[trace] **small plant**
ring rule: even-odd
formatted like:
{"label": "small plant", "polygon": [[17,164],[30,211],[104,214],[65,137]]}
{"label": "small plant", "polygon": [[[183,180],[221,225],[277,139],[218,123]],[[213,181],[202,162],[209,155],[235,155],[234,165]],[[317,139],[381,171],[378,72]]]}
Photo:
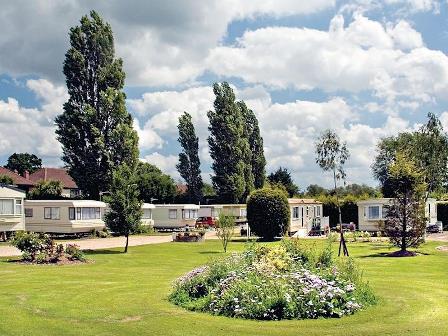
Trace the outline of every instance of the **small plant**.
{"label": "small plant", "polygon": [[25,232],[21,231],[16,233],[13,237],[10,244],[18,249],[22,252],[22,258],[27,261],[31,261],[31,262],[35,261],[37,254],[45,250],[46,246],[49,237],[47,235],[39,234],[31,232]]}
{"label": "small plant", "polygon": [[219,220],[218,220],[216,229],[217,237],[221,240],[224,251],[225,252],[227,251],[227,247],[234,234],[235,226],[235,222],[233,217],[231,216],[226,215],[221,212],[219,215]]}
{"label": "small plant", "polygon": [[86,259],[84,252],[81,251],[78,245],[74,244],[67,244],[65,250],[65,252],[69,258],[69,259],[79,261],[85,261]]}

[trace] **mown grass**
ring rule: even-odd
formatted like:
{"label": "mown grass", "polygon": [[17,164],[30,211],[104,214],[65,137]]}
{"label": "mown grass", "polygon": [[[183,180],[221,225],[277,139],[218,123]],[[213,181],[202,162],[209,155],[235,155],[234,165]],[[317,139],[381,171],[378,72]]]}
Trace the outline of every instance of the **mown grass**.
{"label": "mown grass", "polygon": [[[55,266],[27,266],[0,260],[0,335],[208,335],[308,335],[448,335],[448,253],[436,251],[437,243],[429,243],[419,250],[424,254],[413,258],[390,258],[383,255],[391,250],[384,244],[366,243],[349,243],[350,251],[364,270],[364,276],[370,283],[379,298],[378,304],[354,315],[338,319],[328,319],[293,321],[262,322],[225,318],[187,311],[168,302],[167,297],[171,289],[171,283],[177,277],[212,258],[222,255],[219,241],[211,241],[197,244],[173,243],[132,247],[127,255],[117,250],[91,252],[88,257],[95,262],[83,265]],[[230,243],[230,250],[242,250],[245,244],[241,243]],[[307,240],[306,244],[323,244],[322,240],[315,243]]]}

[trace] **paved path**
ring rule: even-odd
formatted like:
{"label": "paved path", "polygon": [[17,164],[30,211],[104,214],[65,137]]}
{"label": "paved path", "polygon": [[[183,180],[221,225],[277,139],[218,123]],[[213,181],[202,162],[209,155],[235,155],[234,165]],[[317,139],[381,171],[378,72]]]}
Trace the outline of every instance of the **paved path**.
{"label": "paved path", "polygon": [[[88,250],[105,249],[125,246],[125,237],[111,237],[113,238],[90,239],[65,241],[61,242],[65,244],[70,243],[76,244],[83,250]],[[152,244],[164,243],[172,241],[171,235],[164,235],[162,236],[131,236],[129,239],[129,246],[134,246]],[[0,246],[0,257],[20,256],[21,252],[17,249],[11,246]]]}
{"label": "paved path", "polygon": [[444,231],[443,233],[432,234],[428,234],[427,239],[429,241],[433,241],[448,242],[448,231]]}

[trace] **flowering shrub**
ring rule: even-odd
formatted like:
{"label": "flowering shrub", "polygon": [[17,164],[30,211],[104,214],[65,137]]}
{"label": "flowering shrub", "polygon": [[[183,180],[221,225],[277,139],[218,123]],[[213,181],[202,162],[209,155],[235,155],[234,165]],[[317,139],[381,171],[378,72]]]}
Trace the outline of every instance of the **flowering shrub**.
{"label": "flowering shrub", "polygon": [[298,319],[326,317],[339,317],[350,314],[375,302],[375,298],[367,284],[363,282],[353,260],[347,259],[339,264],[335,262],[331,255],[331,247],[319,252],[301,247],[297,241],[283,240],[281,244],[272,247],[253,245],[244,252],[232,255],[195,269],[176,280],[170,299],[173,303],[191,310],[202,311],[224,316],[263,320]]}

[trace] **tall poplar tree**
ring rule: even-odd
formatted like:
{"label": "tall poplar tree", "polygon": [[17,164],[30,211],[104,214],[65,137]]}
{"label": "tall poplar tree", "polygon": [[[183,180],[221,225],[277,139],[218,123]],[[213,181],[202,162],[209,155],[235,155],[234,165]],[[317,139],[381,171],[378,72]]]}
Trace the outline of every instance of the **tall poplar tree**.
{"label": "tall poplar tree", "polygon": [[208,112],[210,137],[208,139],[210,154],[213,160],[212,168],[215,174],[212,178],[213,185],[221,202],[232,203],[237,203],[243,201],[243,197],[246,189],[245,178],[245,168],[246,164],[243,156],[244,152],[243,147],[246,140],[244,136],[244,121],[239,107],[235,100],[235,95],[228,83],[224,82],[222,84],[214,83],[213,90],[215,95],[214,110]]}
{"label": "tall poplar tree", "polygon": [[263,187],[266,179],[266,172],[265,170],[266,162],[264,154],[263,139],[260,134],[259,124],[254,112],[246,106],[244,101],[238,102],[244,120],[245,126],[245,132],[247,137],[249,148],[250,165],[253,178],[253,182],[254,188],[259,189]]}
{"label": "tall poplar tree", "polygon": [[184,114],[179,117],[179,125],[178,123],[179,136],[178,140],[182,148],[182,151],[179,155],[179,162],[176,167],[182,178],[186,181],[187,187],[187,193],[189,201],[197,204],[202,200],[203,196],[202,190],[203,184],[200,167],[199,150],[199,140],[196,134],[191,115],[184,111]]}
{"label": "tall poplar tree", "polygon": [[122,59],[115,58],[114,41],[111,26],[102,20],[96,12],[92,11],[89,16],[83,16],[79,25],[70,29],[70,47],[65,56],[63,71],[66,78],[69,99],[64,105],[64,112],[56,118],[57,129],[56,134],[63,147],[63,160],[68,169],[69,173],[86,196],[97,200],[101,191],[106,191],[110,189],[113,172],[122,162],[133,168],[138,161],[138,137],[133,127],[133,121],[125,106],[125,95],[122,91],[124,84],[125,74],[122,69]]}

